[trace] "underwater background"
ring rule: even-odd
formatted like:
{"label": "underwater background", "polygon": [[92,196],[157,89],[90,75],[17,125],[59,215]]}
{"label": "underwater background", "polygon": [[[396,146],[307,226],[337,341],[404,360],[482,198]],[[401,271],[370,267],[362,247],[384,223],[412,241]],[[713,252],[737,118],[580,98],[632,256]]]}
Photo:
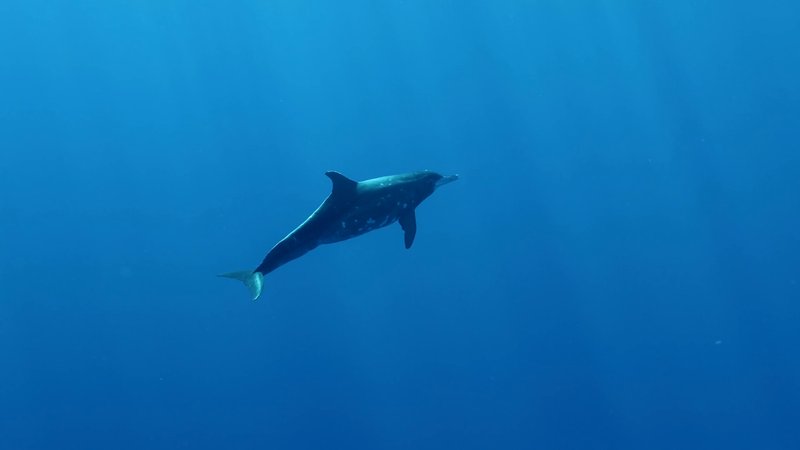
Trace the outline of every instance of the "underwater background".
{"label": "underwater background", "polygon": [[[0,449],[800,449],[800,46],[800,5],[793,1],[423,1],[419,0],[121,1],[5,0],[0,3]],[[330,192],[327,169],[360,179],[423,169],[462,176],[418,207],[416,242],[406,251],[399,225],[316,250],[266,276],[262,299],[252,303],[245,288],[215,274],[255,267],[271,246],[308,216]]]}

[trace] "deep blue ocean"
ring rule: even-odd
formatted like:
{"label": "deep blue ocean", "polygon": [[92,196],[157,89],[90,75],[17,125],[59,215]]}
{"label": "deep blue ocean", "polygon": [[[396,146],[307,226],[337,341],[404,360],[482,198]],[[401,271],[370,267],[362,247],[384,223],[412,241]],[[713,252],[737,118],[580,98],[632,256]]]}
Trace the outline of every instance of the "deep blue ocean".
{"label": "deep blue ocean", "polygon": [[[595,1],[249,0],[235,1],[3,0],[0,4],[0,450],[189,449],[653,449],[800,450],[800,4],[795,1]],[[424,169],[462,177],[436,192],[417,209],[418,230],[413,248],[405,250],[399,224],[316,250],[266,276],[262,298],[253,303],[244,287],[216,274],[256,267],[268,250],[307,217],[331,191],[324,171],[335,170],[357,180]]]}

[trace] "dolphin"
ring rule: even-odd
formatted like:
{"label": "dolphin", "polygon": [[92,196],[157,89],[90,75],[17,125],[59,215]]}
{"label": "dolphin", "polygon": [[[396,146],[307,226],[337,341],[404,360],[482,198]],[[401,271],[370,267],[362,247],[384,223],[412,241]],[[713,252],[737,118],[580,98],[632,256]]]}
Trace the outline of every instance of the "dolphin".
{"label": "dolphin", "polygon": [[458,175],[445,176],[429,171],[424,171],[379,177],[362,181],[355,181],[334,170],[324,173],[332,181],[332,191],[319,207],[302,223],[274,246],[255,270],[226,273],[218,276],[239,280],[248,287],[253,300],[258,299],[261,294],[264,276],[281,266],[305,254],[320,245],[343,241],[399,221],[404,234],[405,249],[412,247],[417,229],[415,208],[439,187],[458,179]]}

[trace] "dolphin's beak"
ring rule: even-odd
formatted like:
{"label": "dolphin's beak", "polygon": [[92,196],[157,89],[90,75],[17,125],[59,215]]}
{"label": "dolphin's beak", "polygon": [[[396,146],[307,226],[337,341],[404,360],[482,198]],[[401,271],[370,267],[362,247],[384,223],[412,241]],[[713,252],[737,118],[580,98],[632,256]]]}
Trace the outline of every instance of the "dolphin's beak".
{"label": "dolphin's beak", "polygon": [[448,176],[444,176],[436,182],[435,186],[437,187],[437,188],[441,186],[452,182],[458,180],[459,176],[457,175],[450,175]]}

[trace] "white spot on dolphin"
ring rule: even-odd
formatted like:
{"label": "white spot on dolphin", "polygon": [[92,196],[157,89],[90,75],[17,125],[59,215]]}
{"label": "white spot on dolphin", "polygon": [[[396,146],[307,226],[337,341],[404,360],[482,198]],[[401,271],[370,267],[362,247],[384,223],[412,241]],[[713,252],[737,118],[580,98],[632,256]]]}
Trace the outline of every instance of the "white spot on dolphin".
{"label": "white spot on dolphin", "polygon": [[367,223],[368,225],[372,225],[373,224],[377,222],[372,218],[368,218]]}
{"label": "white spot on dolphin", "polygon": [[346,222],[342,221],[341,223],[341,227],[344,228],[346,228]]}

